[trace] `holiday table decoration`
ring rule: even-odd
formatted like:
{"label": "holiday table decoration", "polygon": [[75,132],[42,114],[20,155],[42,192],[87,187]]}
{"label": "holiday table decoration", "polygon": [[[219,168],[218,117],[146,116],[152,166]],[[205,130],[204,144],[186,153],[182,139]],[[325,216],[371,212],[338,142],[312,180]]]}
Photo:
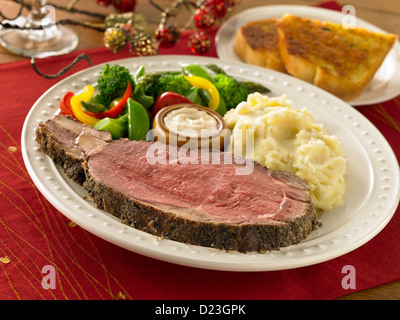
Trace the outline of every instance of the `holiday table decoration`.
{"label": "holiday table decoration", "polygon": [[[175,0],[169,8],[162,8],[153,0],[147,1],[160,12],[160,23],[154,31],[150,26],[143,15],[134,12],[137,0],[93,0],[100,6],[113,6],[117,12],[106,15],[76,9],[76,5],[80,0],[71,0],[66,6],[57,5],[50,2],[48,4],[58,10],[64,10],[69,12],[82,14],[101,19],[101,21],[96,23],[70,19],[55,20],[55,25],[75,25],[103,32],[103,45],[114,53],[120,52],[128,48],[129,52],[135,56],[143,56],[156,55],[161,47],[171,48],[177,44],[183,31],[193,30],[193,34],[186,40],[191,53],[195,55],[201,55],[209,52],[213,44],[211,40],[210,31],[219,25],[239,4],[241,0],[201,0],[196,2],[189,0]],[[78,62],[84,58],[90,62],[90,57],[77,57],[72,63],[53,75],[45,75],[37,69],[35,57],[32,57],[31,61],[34,69],[37,73],[47,78],[56,78],[71,68]],[[16,24],[10,23],[10,18],[5,17],[0,11],[0,28],[9,29],[39,29],[43,26],[31,27],[27,26],[21,27]],[[179,15],[188,15],[188,20],[182,27],[170,22],[170,18]],[[31,5],[21,0],[9,0],[19,4],[20,8],[14,20],[21,14],[23,8],[31,9]]]}

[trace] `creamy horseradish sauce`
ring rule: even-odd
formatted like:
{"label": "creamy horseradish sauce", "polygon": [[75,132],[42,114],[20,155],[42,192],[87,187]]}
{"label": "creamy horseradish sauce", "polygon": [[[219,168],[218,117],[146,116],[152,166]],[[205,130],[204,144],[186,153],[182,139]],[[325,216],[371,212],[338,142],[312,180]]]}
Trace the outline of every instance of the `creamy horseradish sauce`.
{"label": "creamy horseradish sauce", "polygon": [[169,130],[178,134],[190,137],[200,137],[213,136],[219,132],[219,125],[217,120],[211,115],[205,111],[196,108],[182,107],[171,111],[166,114],[163,120],[165,125]]}

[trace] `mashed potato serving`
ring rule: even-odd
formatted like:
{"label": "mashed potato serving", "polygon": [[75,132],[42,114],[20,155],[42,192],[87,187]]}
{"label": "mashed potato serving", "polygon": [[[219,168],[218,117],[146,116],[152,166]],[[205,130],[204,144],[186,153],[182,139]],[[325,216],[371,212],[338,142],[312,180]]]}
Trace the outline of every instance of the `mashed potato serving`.
{"label": "mashed potato serving", "polygon": [[310,187],[310,196],[316,208],[322,210],[328,210],[341,203],[345,189],[346,162],[340,141],[336,136],[327,134],[325,127],[321,124],[316,124],[310,111],[305,108],[301,109],[295,109],[285,95],[279,97],[271,98],[257,93],[249,95],[246,101],[239,104],[235,109],[231,109],[224,117],[227,128],[232,131],[230,146],[231,150],[236,153],[252,159],[266,167],[272,170],[285,170],[294,173],[307,181]]}

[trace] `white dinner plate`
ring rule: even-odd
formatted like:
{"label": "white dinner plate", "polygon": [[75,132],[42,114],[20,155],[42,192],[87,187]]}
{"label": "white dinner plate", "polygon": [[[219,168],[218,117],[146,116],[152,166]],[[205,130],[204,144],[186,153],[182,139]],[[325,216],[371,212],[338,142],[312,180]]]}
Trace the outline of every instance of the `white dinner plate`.
{"label": "white dinner plate", "polygon": [[[61,81],[42,95],[32,107],[24,124],[21,139],[23,158],[28,171],[35,184],[47,199],[64,215],[82,227],[103,239],[134,252],[169,262],[195,267],[218,270],[243,271],[264,271],[295,268],[319,263],[345,254],[363,245],[381,231],[390,220],[399,202],[399,172],[397,160],[390,146],[378,130],[363,116],[351,106],[328,93],[307,83],[277,72],[239,62],[229,62],[213,58],[195,57],[196,61],[199,65],[216,64],[237,79],[255,81],[264,85],[271,89],[270,97],[285,94],[293,101],[293,106],[297,108],[306,107],[313,113],[316,122],[324,124],[329,134],[337,135],[342,142],[347,162],[346,191],[343,203],[335,208],[322,214],[319,219],[324,225],[312,233],[310,237],[298,244],[276,251],[264,253],[250,253],[228,252],[212,248],[190,245],[159,238],[125,225],[112,216],[96,208],[93,202],[84,197],[87,193],[83,188],[66,178],[59,166],[55,165],[52,160],[40,150],[35,138],[35,131],[39,123],[53,116],[57,111],[60,99],[67,91],[79,92],[85,85],[96,83],[101,69],[104,65],[98,65],[79,72]],[[193,62],[194,57],[171,55],[124,59],[111,62],[128,67],[133,73],[142,64],[147,71],[180,70],[181,66]]]}
{"label": "white dinner plate", "polygon": [[[253,7],[252,8],[239,13],[224,22],[218,31],[215,40],[218,57],[223,60],[234,61],[242,61],[240,57],[235,53],[233,46],[236,33],[239,28],[247,23],[252,21],[274,17],[278,18],[287,13],[295,14],[303,17],[328,21],[335,23],[341,23],[345,15],[340,12],[327,9],[306,6],[284,5]],[[367,105],[378,103],[389,100],[400,94],[400,44],[397,40],[392,49],[388,54],[383,63],[361,95],[349,103],[354,106]],[[386,33],[385,31],[361,19],[356,17],[356,26],[377,32]]]}

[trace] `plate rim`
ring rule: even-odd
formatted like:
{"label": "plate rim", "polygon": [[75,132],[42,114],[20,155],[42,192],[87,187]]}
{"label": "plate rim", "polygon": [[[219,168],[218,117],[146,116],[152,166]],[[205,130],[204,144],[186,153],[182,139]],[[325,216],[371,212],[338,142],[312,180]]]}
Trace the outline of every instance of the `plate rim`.
{"label": "plate rim", "polygon": [[[289,10],[293,13],[298,10],[305,10],[312,11],[316,13],[323,13],[330,16],[339,16],[342,12],[326,8],[322,8],[305,5],[263,5],[246,9],[238,13],[233,15],[223,22],[219,29],[217,31],[215,38],[215,43],[217,55],[219,58],[231,61],[235,61],[237,60],[232,60],[224,55],[220,43],[221,43],[222,35],[226,30],[230,24],[234,22],[241,17],[262,10],[278,10],[282,12]],[[346,102],[355,107],[360,106],[366,106],[387,101],[400,95],[400,87],[398,91],[394,91],[390,94],[387,94],[383,99],[377,96],[373,99],[370,99],[366,101],[361,100],[362,95],[353,101]],[[366,28],[376,32],[387,33],[388,32],[365,20],[356,16],[357,23],[361,22],[362,28]],[[395,65],[400,74],[400,39],[398,38],[391,49],[397,57],[399,61]]]}
{"label": "plate rim", "polygon": [[[106,62],[80,71],[62,80],[47,90],[35,103],[30,110],[24,122],[21,137],[21,146],[23,158],[26,168],[34,183],[49,202],[63,214],[88,231],[116,245],[137,253],[157,259],[177,264],[205,269],[228,271],[267,271],[291,269],[315,264],[333,259],[356,249],[376,236],[389,222],[397,207],[400,196],[400,192],[385,217],[373,231],[349,245],[346,250],[338,247],[322,253],[317,258],[288,260],[290,263],[283,264],[279,261],[268,264],[252,261],[253,254],[248,254],[251,262],[237,260],[237,256],[243,254],[234,252],[226,254],[236,257],[229,264],[224,260],[218,259],[218,254],[213,254],[217,250],[220,254],[221,250],[178,243],[171,240],[159,240],[154,236],[126,226],[105,214],[100,210],[80,198],[79,204],[85,203],[81,209],[91,213],[100,214],[100,220],[109,225],[105,227],[87,224],[87,218],[70,212],[64,201],[54,198],[49,189],[38,176],[30,161],[31,154],[38,150],[28,150],[28,139],[32,139],[33,132],[29,132],[33,119],[33,113],[39,110],[40,103],[53,91],[66,91],[66,84],[86,73],[98,70],[107,63],[128,64],[132,61],[132,65],[139,61],[151,62],[153,60],[163,59],[177,64],[183,61],[187,63],[194,58],[184,55],[166,55],[164,56],[120,59]],[[322,90],[302,81],[277,72],[239,62],[225,61],[216,58],[198,57],[199,62],[213,62],[245,69],[251,69],[256,72],[264,73],[298,82],[306,87],[311,88],[318,93],[331,99],[352,113],[357,115],[374,130],[374,134],[377,134],[379,139],[383,141],[391,159],[397,163],[395,170],[396,176],[396,190],[398,191],[400,176],[397,159],[385,138],[373,124],[359,112],[345,102]],[[129,237],[133,233],[142,234],[142,238],[153,238],[153,247],[149,249],[147,245],[143,246],[140,242],[132,244],[123,234],[127,232]],[[171,253],[171,249],[167,252],[163,251],[163,243],[172,241],[177,245],[179,250]],[[58,170],[55,164],[46,156],[44,165],[48,164],[51,170]],[[194,253],[210,252],[210,259],[206,261]],[[42,112],[44,117],[48,118],[52,116],[51,112]],[[287,248],[283,248],[283,251],[288,252],[295,245]],[[118,230],[118,234],[113,233],[117,227],[124,231]],[[46,108],[55,111],[55,107],[46,106]],[[184,255],[180,252],[187,249]]]}

